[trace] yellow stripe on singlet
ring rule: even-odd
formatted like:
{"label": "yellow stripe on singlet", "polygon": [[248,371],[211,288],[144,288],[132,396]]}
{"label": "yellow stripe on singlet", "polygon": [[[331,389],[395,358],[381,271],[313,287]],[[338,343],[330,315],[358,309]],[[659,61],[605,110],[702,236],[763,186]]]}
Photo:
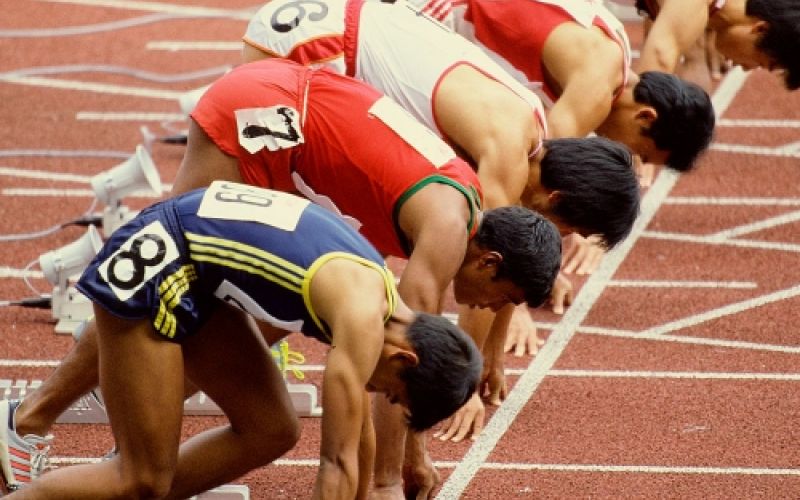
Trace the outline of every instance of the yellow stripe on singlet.
{"label": "yellow stripe on singlet", "polygon": [[383,277],[388,305],[388,310],[383,322],[385,323],[391,318],[395,311],[397,306],[397,294],[394,277],[391,271],[386,266],[382,266],[370,260],[360,256],[344,252],[330,252],[320,257],[310,266],[306,277],[303,282],[303,298],[307,309],[310,315],[317,326],[326,336],[328,340],[332,340],[330,333],[317,315],[311,300],[310,290],[311,280],[320,267],[331,260],[337,258],[342,258],[353,261],[375,270]]}
{"label": "yellow stripe on singlet", "polygon": [[200,262],[206,262],[254,274],[296,293],[302,293],[302,281],[307,272],[304,268],[266,251],[253,246],[230,240],[214,237],[186,233],[191,259]]}

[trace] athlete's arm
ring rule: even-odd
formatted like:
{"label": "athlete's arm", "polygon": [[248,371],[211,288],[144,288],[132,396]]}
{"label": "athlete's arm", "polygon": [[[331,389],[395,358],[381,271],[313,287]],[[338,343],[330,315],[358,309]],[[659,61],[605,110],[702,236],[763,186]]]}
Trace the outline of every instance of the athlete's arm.
{"label": "athlete's arm", "polygon": [[246,42],[243,42],[242,51],[242,58],[244,63],[248,63],[272,57],[274,57],[264,51]]}
{"label": "athlete's arm", "polygon": [[387,308],[384,282],[379,273],[355,262],[343,259],[335,259],[321,266],[311,285],[311,303],[316,313],[332,332],[332,347],[328,355],[323,377],[322,404],[323,410],[320,464],[314,491],[314,498],[354,498],[362,487],[363,475],[369,475],[370,470],[358,470],[366,464],[359,457],[359,450],[362,445],[363,430],[369,421],[369,397],[365,388],[377,364],[383,345],[383,317]]}
{"label": "athlete's arm", "polygon": [[696,40],[704,34],[704,30],[708,22],[708,14],[709,4],[708,0],[662,0],[660,10],[650,29],[642,49],[637,68],[639,73],[652,70],[673,73],[680,61],[681,54],[688,50]]}
{"label": "athlete's arm", "polygon": [[399,294],[410,309],[437,314],[441,313],[445,291],[461,266],[464,258],[468,242],[468,223],[470,215],[468,202],[464,195],[453,187],[443,184],[430,184],[412,196],[400,210],[399,223],[411,246],[412,251],[401,277],[398,287]]}
{"label": "athlete's arm", "polygon": [[486,209],[517,204],[528,180],[529,167],[528,154],[532,146],[538,143],[540,131],[531,108],[525,101],[503,85],[494,81],[471,67],[462,65],[453,69],[444,77],[434,98],[435,116],[443,134],[470,158],[475,165],[484,192],[484,204]]}
{"label": "athlete's arm", "polygon": [[554,105],[548,112],[548,134],[550,138],[573,137],[583,137],[595,130],[607,117],[611,109],[615,93],[623,84],[623,69],[624,59],[621,47],[605,35],[595,29],[587,29],[575,23],[565,23],[554,30],[545,43],[542,57],[548,74],[560,85],[561,93]]}
{"label": "athlete's arm", "polygon": [[368,497],[372,475],[372,471],[375,458],[376,442],[376,437],[371,416],[372,412],[370,404],[372,399],[368,397],[363,400],[364,405],[363,412],[365,416],[362,425],[359,450],[359,469],[357,499],[365,499]]}

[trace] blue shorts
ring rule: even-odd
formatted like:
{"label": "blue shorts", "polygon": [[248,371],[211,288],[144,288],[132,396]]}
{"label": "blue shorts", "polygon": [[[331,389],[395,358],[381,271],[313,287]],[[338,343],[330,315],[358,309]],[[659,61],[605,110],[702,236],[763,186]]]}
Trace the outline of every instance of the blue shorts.
{"label": "blue shorts", "polygon": [[133,220],[115,231],[81,276],[77,286],[80,292],[115,316],[131,320],[150,318],[154,329],[165,338],[177,342],[197,331],[207,319],[217,304],[213,296],[200,289],[195,268],[189,258],[181,226],[176,213],[174,200],[167,200],[144,210]]}

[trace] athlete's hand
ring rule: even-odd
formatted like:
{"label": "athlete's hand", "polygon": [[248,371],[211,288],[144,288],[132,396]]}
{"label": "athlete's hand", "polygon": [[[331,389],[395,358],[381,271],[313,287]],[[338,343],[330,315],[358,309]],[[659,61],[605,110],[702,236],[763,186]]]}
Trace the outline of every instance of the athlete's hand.
{"label": "athlete's hand", "polygon": [[434,438],[445,441],[459,442],[468,437],[475,439],[483,429],[485,417],[485,408],[483,402],[476,391],[465,405],[464,405],[452,416],[443,422],[441,428],[434,434]]}
{"label": "athlete's hand", "polygon": [[422,456],[411,461],[415,463],[406,462],[403,469],[404,491],[404,499],[427,500],[433,498],[433,491],[437,487],[441,480],[439,474],[436,470],[430,457],[427,452]]}
{"label": "athlete's hand", "polygon": [[605,249],[602,245],[602,241],[599,236],[593,235],[585,238],[577,234],[571,234],[568,238],[569,240],[566,245],[566,250],[562,258],[562,265],[561,272],[567,274],[588,275],[595,271],[605,253]]}
{"label": "athlete's hand", "polygon": [[544,340],[538,338],[536,326],[529,313],[527,305],[523,304],[516,307],[509,325],[503,351],[507,353],[513,351],[515,357],[520,357],[526,354],[535,355],[543,344]]}
{"label": "athlete's hand", "polygon": [[635,168],[635,172],[639,180],[640,187],[647,188],[651,186],[653,182],[655,175],[655,165],[652,163],[647,163],[637,162]]}
{"label": "athlete's hand", "polygon": [[557,314],[563,314],[565,307],[571,305],[573,298],[573,286],[569,279],[561,272],[559,272],[556,279],[555,283],[551,292],[550,302],[552,306],[552,311]]}
{"label": "athlete's hand", "polygon": [[492,361],[491,366],[485,367],[479,393],[483,401],[488,401],[488,403],[494,406],[499,406],[506,397],[508,392],[506,380],[504,372],[504,364],[502,359]]}

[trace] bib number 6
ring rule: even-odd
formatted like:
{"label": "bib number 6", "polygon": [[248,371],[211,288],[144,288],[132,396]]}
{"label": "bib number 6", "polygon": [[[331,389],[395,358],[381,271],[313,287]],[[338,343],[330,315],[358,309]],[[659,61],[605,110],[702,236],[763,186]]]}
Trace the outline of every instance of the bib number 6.
{"label": "bib number 6", "polygon": [[[275,31],[282,33],[286,33],[298,27],[300,23],[308,14],[309,21],[320,21],[326,17],[329,9],[327,5],[322,2],[314,0],[296,0],[298,1],[289,2],[283,5],[273,13],[270,20],[271,26]],[[280,17],[287,12],[295,11],[295,17],[287,22],[281,22]],[[308,12],[303,4],[319,7],[320,10],[316,12]]]}

